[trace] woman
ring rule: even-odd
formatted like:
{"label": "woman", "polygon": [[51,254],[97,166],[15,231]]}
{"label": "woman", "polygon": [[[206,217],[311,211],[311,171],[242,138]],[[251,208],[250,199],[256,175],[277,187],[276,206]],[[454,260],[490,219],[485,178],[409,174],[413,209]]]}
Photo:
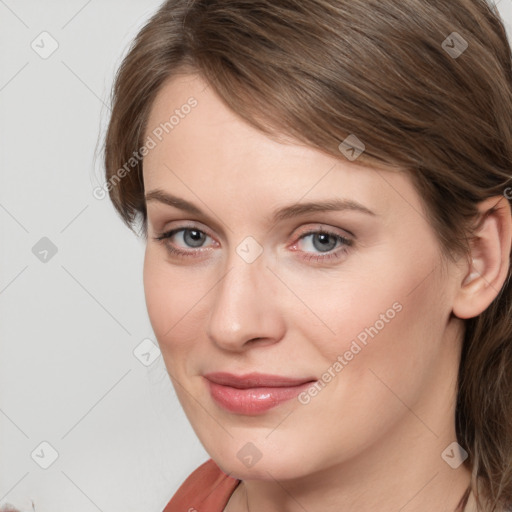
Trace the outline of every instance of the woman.
{"label": "woman", "polygon": [[113,92],[113,109],[105,144],[106,188],[120,216],[132,230],[138,219],[146,244],[144,284],[149,317],[177,395],[192,426],[211,458],[191,474],[168,503],[164,511],[236,512],[313,511],[506,511],[512,508],[512,303],[511,299],[512,97],[511,49],[497,11],[482,0],[257,0],[168,0],[141,30],[118,72]]}

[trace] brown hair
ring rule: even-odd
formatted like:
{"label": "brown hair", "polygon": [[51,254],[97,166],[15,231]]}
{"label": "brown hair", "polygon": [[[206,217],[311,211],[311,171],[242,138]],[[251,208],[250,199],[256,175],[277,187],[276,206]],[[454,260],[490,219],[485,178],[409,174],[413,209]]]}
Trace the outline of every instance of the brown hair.
{"label": "brown hair", "polygon": [[[133,160],[129,171],[125,165],[144,144],[148,115],[153,101],[166,80],[187,68],[199,73],[234,112],[269,136],[290,135],[298,141],[342,159],[338,145],[353,133],[366,147],[356,162],[376,168],[406,168],[425,206],[425,214],[435,230],[446,255],[468,255],[469,239],[473,236],[478,202],[493,196],[512,197],[509,175],[512,161],[512,57],[505,29],[497,9],[482,0],[277,0],[167,0],[139,32],[118,71],[112,93],[112,114],[105,141],[104,158],[109,195],[118,213],[132,230],[137,217],[147,239],[147,222],[142,175],[143,159]],[[511,260],[507,280],[492,304],[479,316],[466,320],[459,374],[456,419],[457,440],[470,453],[465,465],[473,470],[474,492],[489,496],[489,511],[502,510],[512,504],[512,305]]]}

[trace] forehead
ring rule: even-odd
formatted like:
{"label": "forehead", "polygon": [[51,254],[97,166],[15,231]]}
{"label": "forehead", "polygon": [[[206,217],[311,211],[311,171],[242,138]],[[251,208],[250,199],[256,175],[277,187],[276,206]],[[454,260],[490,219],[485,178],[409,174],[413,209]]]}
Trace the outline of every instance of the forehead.
{"label": "forehead", "polygon": [[244,201],[265,200],[276,204],[336,197],[349,198],[363,203],[380,215],[395,209],[398,214],[421,209],[420,202],[407,174],[370,168],[348,160],[341,154],[336,158],[283,136],[279,143],[257,130],[228,108],[214,90],[197,74],[181,74],[173,77],[165,83],[154,100],[148,119],[145,137],[151,137],[155,145],[144,158],[144,182],[146,191],[158,188],[172,192],[179,190],[190,199],[195,191],[204,195],[220,195],[233,201],[238,197]]}
{"label": "forehead", "polygon": [[[235,152],[248,151],[257,147],[258,160],[266,159],[270,161],[283,156],[301,158],[308,149],[284,134],[279,135],[280,142],[273,140],[251,126],[229,108],[207,83],[198,74],[182,73],[167,80],[157,95],[151,108],[146,129],[146,135],[152,135],[157,140],[159,148],[151,153],[160,156],[167,149],[177,150],[194,147],[199,154],[204,154],[204,144],[212,145],[216,148],[215,156],[232,157]],[[286,140],[287,144],[279,143]]]}

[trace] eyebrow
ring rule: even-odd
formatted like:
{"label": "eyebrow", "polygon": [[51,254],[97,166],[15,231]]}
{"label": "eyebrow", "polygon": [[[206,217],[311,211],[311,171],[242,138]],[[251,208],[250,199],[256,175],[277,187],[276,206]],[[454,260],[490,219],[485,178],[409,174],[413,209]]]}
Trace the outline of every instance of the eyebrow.
{"label": "eyebrow", "polygon": [[[294,204],[274,210],[271,216],[271,222],[278,222],[298,216],[315,212],[334,211],[345,211],[343,210],[358,211],[373,216],[377,216],[377,214],[365,206],[353,200],[342,198],[327,199],[329,200]],[[202,210],[192,203],[181,198],[172,195],[160,189],[156,189],[149,192],[145,195],[146,202],[155,201],[171,206],[195,215],[206,217]]]}

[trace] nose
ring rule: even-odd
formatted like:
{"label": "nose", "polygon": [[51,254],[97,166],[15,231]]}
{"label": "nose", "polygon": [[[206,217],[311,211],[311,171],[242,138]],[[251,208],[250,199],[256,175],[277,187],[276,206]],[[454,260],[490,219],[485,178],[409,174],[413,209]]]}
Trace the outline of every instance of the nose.
{"label": "nose", "polygon": [[220,348],[231,351],[238,351],[245,350],[248,346],[273,344],[279,341],[284,335],[284,320],[282,312],[279,307],[279,281],[272,271],[268,269],[263,255],[251,263],[244,261],[234,250],[228,262],[226,272],[212,291],[212,306],[207,329],[207,333],[211,341]]}

